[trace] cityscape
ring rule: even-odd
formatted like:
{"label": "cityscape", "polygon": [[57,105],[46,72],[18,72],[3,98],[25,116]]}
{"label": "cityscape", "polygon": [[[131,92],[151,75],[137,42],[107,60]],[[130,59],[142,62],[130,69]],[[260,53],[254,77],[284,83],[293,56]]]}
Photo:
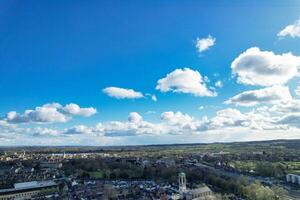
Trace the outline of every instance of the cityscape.
{"label": "cityscape", "polygon": [[0,200],[300,200],[300,0],[188,0],[184,1],[174,0],[107,1],[103,0],[0,0]]}
{"label": "cityscape", "polygon": [[299,160],[300,150],[300,140],[275,140],[277,141],[259,142],[225,143],[203,144],[163,145],[116,147],[18,147],[1,147],[0,166],[0,199],[115,199],[160,199],[165,200],[174,199],[237,199],[299,199],[300,191],[300,164]]}

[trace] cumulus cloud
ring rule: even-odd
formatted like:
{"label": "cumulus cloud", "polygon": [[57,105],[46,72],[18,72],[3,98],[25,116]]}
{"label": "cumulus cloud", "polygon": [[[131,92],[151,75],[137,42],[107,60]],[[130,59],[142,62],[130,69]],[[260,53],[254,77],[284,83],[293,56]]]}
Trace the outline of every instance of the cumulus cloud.
{"label": "cumulus cloud", "polygon": [[134,136],[157,135],[163,136],[164,135],[179,135],[186,134],[190,135],[197,134],[201,134],[204,132],[216,130],[220,130],[224,131],[225,129],[232,128],[236,129],[241,128],[252,130],[279,130],[284,128],[284,125],[274,123],[279,120],[267,114],[265,109],[257,109],[250,112],[243,113],[236,109],[229,108],[227,109],[219,110],[214,117],[210,118],[204,117],[200,119],[197,119],[185,113],[169,111],[161,113],[161,121],[157,123],[153,123],[145,121],[140,114],[135,112],[129,113],[128,121],[110,121],[98,124],[94,127],[88,127],[81,125],[70,128],[63,131],[63,134],[70,135],[75,135],[79,134],[84,135],[100,135],[106,137],[121,137]]}
{"label": "cumulus cloud", "polygon": [[200,122],[187,114],[185,114],[180,112],[176,112],[168,111],[170,112],[165,112],[161,114],[161,118],[163,121],[163,122],[167,123],[169,131],[173,134],[186,133],[190,130],[191,131],[195,131],[199,125]]}
{"label": "cumulus cloud", "polygon": [[287,114],[294,113],[300,113],[300,100],[296,99],[291,99],[293,100],[284,101],[279,103],[275,105],[270,108],[270,111],[274,112]]}
{"label": "cumulus cloud", "polygon": [[63,134],[71,135],[82,134],[94,134],[92,133],[96,131],[96,129],[93,129],[83,125],[78,125],[76,126],[75,126],[71,128],[64,130]]}
{"label": "cumulus cloud", "polygon": [[168,111],[161,114],[161,119],[165,122],[169,123],[171,125],[178,125],[182,127],[187,126],[193,125],[195,121],[193,117],[192,117],[187,114],[186,114],[179,112]]}
{"label": "cumulus cloud", "polygon": [[161,125],[154,124],[143,120],[142,116],[139,113],[135,112],[131,112],[128,117],[128,121],[110,121],[102,123],[98,123],[95,127],[89,127],[82,125],[72,127],[63,131],[62,134],[69,135],[85,135],[111,137],[136,136],[145,135],[150,135],[157,134],[161,133],[160,126]]}
{"label": "cumulus cloud", "polygon": [[179,112],[173,112],[169,111],[161,114],[161,123],[153,123],[145,121],[141,115],[137,112],[133,112],[129,113],[127,121],[110,121],[98,124],[94,127],[89,127],[81,125],[72,127],[68,129],[63,130],[60,134],[69,135],[89,135],[93,136],[98,135],[106,137],[117,137],[134,136],[151,135],[155,135],[178,134],[187,133],[191,130],[196,130],[198,121],[186,114]]}
{"label": "cumulus cloud", "polygon": [[283,114],[283,116],[278,118],[277,124],[282,124],[287,126],[288,127],[293,127],[300,128],[300,100],[297,100],[295,99],[290,101],[281,103],[282,104],[275,105],[270,109],[271,111]]}
{"label": "cumulus cloud", "polygon": [[151,135],[155,135],[163,133],[162,127],[158,124],[154,124],[143,120],[142,116],[139,113],[135,112],[130,112],[128,118],[128,122],[112,121],[101,124],[101,129],[104,135],[107,136],[111,137],[120,136],[132,136]]}
{"label": "cumulus cloud", "polygon": [[[129,113],[127,121],[110,121],[99,123],[94,126],[77,125],[63,130],[53,130],[49,128],[37,128],[30,130],[24,129],[16,131],[21,134],[32,132],[35,137],[39,136],[43,138],[45,137],[58,138],[69,138],[70,140],[82,138],[89,138],[90,141],[95,141],[96,138],[102,140],[102,139],[107,140],[107,138],[125,138],[130,137],[134,140],[139,140],[136,138],[155,137],[159,136],[161,138],[172,136],[190,138],[201,137],[214,137],[210,134],[214,134],[218,133],[220,138],[227,137],[232,138],[235,133],[239,133],[239,141],[243,138],[243,133],[266,133],[271,130],[278,133],[284,130],[285,132],[289,129],[295,130],[295,129],[300,128],[300,117],[299,112],[294,113],[279,113],[279,115],[273,115],[274,111],[266,106],[262,106],[254,109],[248,112],[241,112],[240,110],[231,108],[224,109],[217,111],[216,115],[210,118],[206,117],[198,118],[193,117],[185,113],[169,111],[161,113],[161,121],[156,123],[152,123],[144,120],[142,116],[136,112]],[[0,127],[0,133],[4,133]],[[288,110],[283,111],[288,112]]]}
{"label": "cumulus cloud", "polygon": [[61,135],[61,131],[53,129],[47,128],[38,127],[33,130],[33,134],[34,136],[45,137],[49,137],[53,136],[53,137]]}
{"label": "cumulus cloud", "polygon": [[34,110],[27,110],[22,114],[17,113],[16,111],[12,111],[7,113],[6,120],[11,123],[21,123],[38,122],[42,122],[40,123],[47,122],[65,122],[69,120],[71,118],[70,117],[64,114],[59,112],[56,108],[50,107],[36,107],[36,109]]}
{"label": "cumulus cloud", "polygon": [[300,64],[300,57],[295,56],[291,53],[286,53],[279,55],[274,54],[272,51],[262,51],[257,47],[253,47],[248,49],[237,57],[231,64],[232,73],[237,76],[238,82],[244,84],[248,85],[269,86],[281,84],[285,83],[297,75],[297,71]]}
{"label": "cumulus cloud", "polygon": [[86,108],[79,108],[81,107],[76,104],[72,103],[69,104],[68,104],[62,109],[65,109],[63,110],[72,115],[74,115],[88,117],[89,117],[97,113],[97,110],[96,109],[92,107]]}
{"label": "cumulus cloud", "polygon": [[8,123],[8,122],[4,120],[0,120],[0,128],[8,128],[12,127],[12,125]]}
{"label": "cumulus cloud", "polygon": [[228,109],[224,109],[217,112],[216,116],[209,120],[208,123],[207,128],[210,129],[214,129],[218,130],[223,129],[229,127],[233,127],[237,128],[238,127],[247,128],[250,130],[278,130],[285,129],[285,126],[280,125],[276,124],[277,118],[270,115],[268,111],[267,113],[264,107],[264,109],[259,108],[253,110],[249,112],[243,113],[237,109],[227,108]]}
{"label": "cumulus cloud", "polygon": [[292,38],[299,37],[300,37],[300,19],[299,19],[292,24],[288,25],[277,34],[277,36],[282,37],[291,36]]}
{"label": "cumulus cloud", "polygon": [[229,108],[227,109],[221,110],[217,112],[216,116],[210,120],[209,124],[211,128],[225,127],[228,126],[239,126],[243,124],[246,120],[246,116],[236,109]]}
{"label": "cumulus cloud", "polygon": [[141,115],[139,113],[135,112],[131,112],[128,117],[128,121],[134,123],[138,123],[142,121],[143,119]]}
{"label": "cumulus cloud", "polygon": [[206,85],[201,74],[198,71],[187,68],[183,68],[185,69],[177,69],[166,75],[167,76],[163,78],[159,80],[158,80],[157,84],[156,89],[161,91],[162,92],[167,92],[171,91],[177,93],[187,93],[191,94],[195,96],[207,96],[211,97],[217,95],[216,92],[209,90]]}
{"label": "cumulus cloud", "polygon": [[50,104],[46,104],[42,106],[38,107],[37,107],[33,110],[25,110],[24,113],[17,113],[16,111],[12,111],[8,112],[6,116],[3,120],[7,121],[9,123],[29,123],[34,122],[43,123],[62,122],[60,123],[66,122],[71,119],[73,115],[88,117],[96,113],[97,112],[95,108],[89,107],[91,108],[81,108],[76,104],[72,103],[65,106],[65,107],[60,104],[56,103],[52,103]]}
{"label": "cumulus cloud", "polygon": [[111,97],[119,99],[133,99],[142,98],[145,96],[140,92],[134,91],[133,89],[129,89],[116,87],[107,87],[102,90],[104,93]]}
{"label": "cumulus cloud", "polygon": [[292,114],[288,114],[284,116],[280,119],[279,119],[277,123],[280,124],[282,124],[295,127],[300,128],[300,113],[294,113]]}
{"label": "cumulus cloud", "polygon": [[292,98],[288,88],[289,87],[277,85],[279,86],[274,86],[256,90],[252,90],[243,92],[233,97],[226,101],[225,100],[225,104],[233,104],[241,106],[252,106],[257,105],[263,103],[277,103],[279,102],[291,100]]}
{"label": "cumulus cloud", "polygon": [[169,111],[161,114],[161,123],[152,123],[144,120],[140,114],[135,112],[129,113],[128,120],[127,122],[116,121],[112,121],[101,124],[101,130],[103,135],[111,137],[130,136],[155,135],[177,135],[185,133],[189,133],[196,130],[200,122],[187,114],[184,114],[180,112],[175,112]]}
{"label": "cumulus cloud", "polygon": [[209,34],[207,38],[197,38],[196,41],[195,47],[196,47],[199,53],[201,53],[207,50],[211,47],[215,45],[215,41],[217,40],[210,35]]}

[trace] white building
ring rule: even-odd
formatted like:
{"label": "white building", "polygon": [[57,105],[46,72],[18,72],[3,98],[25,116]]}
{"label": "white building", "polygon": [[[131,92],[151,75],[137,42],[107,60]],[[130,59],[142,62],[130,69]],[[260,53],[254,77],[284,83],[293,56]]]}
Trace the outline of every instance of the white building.
{"label": "white building", "polygon": [[191,190],[188,190],[185,194],[185,199],[188,200],[203,200],[214,199],[212,191],[206,186],[203,187]]}
{"label": "white building", "polygon": [[183,172],[179,174],[179,180],[178,178],[179,184],[179,195],[173,194],[172,198],[175,200],[176,199],[197,200],[205,200],[214,199],[213,193],[210,189],[210,188],[206,186],[194,189],[187,189],[186,184],[187,182],[185,172],[184,174]]}
{"label": "white building", "polygon": [[286,177],[286,181],[289,182],[300,185],[300,176],[299,175],[291,174],[287,174]]}
{"label": "white building", "polygon": [[180,173],[178,178],[180,179],[178,179],[179,185],[179,193],[185,193],[187,191],[186,186],[186,177],[185,173],[181,172],[183,173]]}
{"label": "white building", "polygon": [[34,181],[32,182],[28,182],[18,183],[14,184],[14,188],[5,189],[1,189],[0,192],[0,200],[26,200],[33,199],[33,197],[38,197],[39,195],[43,196],[53,194],[57,192],[58,192],[58,186],[55,182],[51,181]]}

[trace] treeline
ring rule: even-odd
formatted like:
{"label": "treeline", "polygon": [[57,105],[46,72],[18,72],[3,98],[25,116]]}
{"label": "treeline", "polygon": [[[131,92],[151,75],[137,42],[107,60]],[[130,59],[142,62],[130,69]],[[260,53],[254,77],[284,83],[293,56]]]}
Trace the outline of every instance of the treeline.
{"label": "treeline", "polygon": [[168,168],[163,166],[143,166],[125,162],[121,162],[113,160],[106,162],[100,159],[75,159],[70,161],[63,164],[63,169],[66,175],[72,175],[76,174],[79,178],[84,179],[99,179],[114,180],[118,179],[125,180],[143,180],[141,179],[150,180],[154,180],[158,181],[162,180],[166,180],[170,182],[176,182],[179,171],[178,167],[172,167]]}
{"label": "treeline", "polygon": [[264,161],[255,161],[251,160],[253,161],[237,161],[233,163],[235,169],[243,173],[248,173],[252,171],[257,175],[267,177],[273,177],[280,178],[284,177],[288,168],[288,166],[280,162],[275,162],[275,163]]}

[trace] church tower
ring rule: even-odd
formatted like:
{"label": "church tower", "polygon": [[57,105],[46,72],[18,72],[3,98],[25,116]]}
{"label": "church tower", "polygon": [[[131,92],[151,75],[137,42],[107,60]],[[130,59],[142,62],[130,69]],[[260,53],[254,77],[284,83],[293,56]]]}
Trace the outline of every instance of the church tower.
{"label": "church tower", "polygon": [[178,179],[179,183],[179,192],[182,193],[186,192],[187,188],[186,190],[186,177],[185,173],[181,172],[180,174],[179,172],[179,181]]}

